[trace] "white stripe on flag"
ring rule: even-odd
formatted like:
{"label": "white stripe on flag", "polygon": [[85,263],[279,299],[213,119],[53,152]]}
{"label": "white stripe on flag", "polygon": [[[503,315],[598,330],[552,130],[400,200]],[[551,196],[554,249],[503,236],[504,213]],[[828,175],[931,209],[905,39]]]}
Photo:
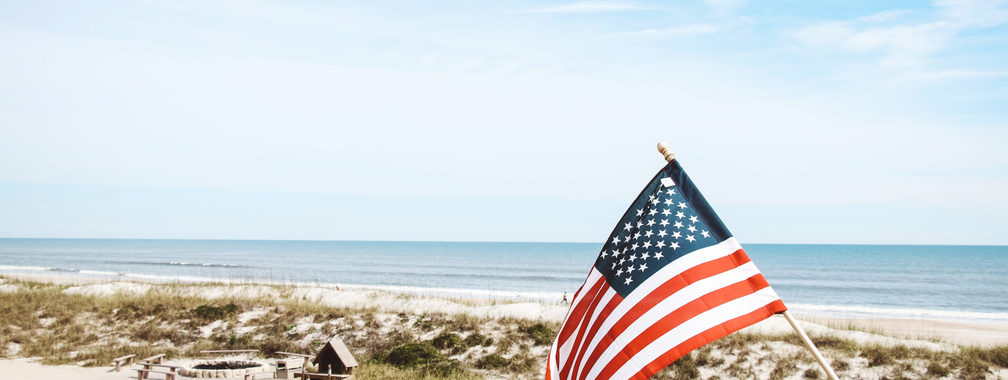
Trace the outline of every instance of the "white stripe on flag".
{"label": "white stripe on flag", "polygon": [[[674,293],[661,301],[632,322],[608,347],[595,362],[592,370],[587,377],[593,378],[630,342],[647,329],[682,306],[709,293],[744,280],[760,272],[751,261],[742,265],[727,271],[695,282]],[[618,320],[622,315],[612,314],[609,319]],[[607,330],[600,330],[598,336],[606,335]]]}
{"label": "white stripe on flag", "polygon": [[[614,289],[608,288],[595,308],[589,319],[575,328],[574,332],[567,341],[573,345],[572,346],[565,344],[564,347],[567,351],[561,351],[561,357],[565,358],[565,362],[571,362],[572,364],[575,359],[574,355],[584,347],[584,342],[591,337],[588,330],[593,324],[604,307],[617,293]],[[580,341],[575,342],[577,339],[577,331],[581,329],[583,324],[585,332]],[[587,355],[588,351],[584,354]]]}
{"label": "white stripe on flag", "polygon": [[656,359],[672,347],[676,346],[700,333],[738,317],[752,312],[780,298],[769,286],[754,293],[728,302],[711,309],[689,320],[652,342],[643,350],[635,355],[622,366],[611,378],[616,379],[624,379],[632,376],[639,372],[642,368]]}
{"label": "white stripe on flag", "polygon": [[[572,300],[568,311],[564,319],[566,324],[577,305],[584,299],[584,294],[603,276],[593,266],[588,275],[585,281],[577,293]],[[552,344],[547,362],[552,379],[559,379],[559,370],[557,361],[555,360],[558,347],[557,342],[559,338],[559,333]],[[562,331],[563,326],[561,326]]]}
{"label": "white stripe on flag", "polygon": [[[666,281],[695,266],[732,254],[742,248],[734,238],[729,238],[721,243],[692,252],[670,263],[654,274],[639,286],[616,306],[600,327],[597,333],[593,336],[589,346],[594,348],[602,338],[622,316],[645,297]],[[582,366],[589,355],[587,353],[581,362]],[[591,273],[598,273],[596,269],[592,266]]]}

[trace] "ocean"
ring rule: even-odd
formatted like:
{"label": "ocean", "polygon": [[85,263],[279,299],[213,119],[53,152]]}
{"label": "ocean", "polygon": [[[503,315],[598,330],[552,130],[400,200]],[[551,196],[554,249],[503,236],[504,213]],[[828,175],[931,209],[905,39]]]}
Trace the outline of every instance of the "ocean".
{"label": "ocean", "polygon": [[[320,283],[457,297],[487,297],[558,302],[566,291],[571,296],[584,280],[602,245],[589,243],[402,242],[333,241],[178,240],[57,239],[0,239],[0,273],[50,273],[111,279],[180,282],[216,281],[221,282]],[[1008,246],[848,245],[746,244],[744,248],[788,306],[796,312],[832,316],[875,318],[921,318],[1008,323]]]}

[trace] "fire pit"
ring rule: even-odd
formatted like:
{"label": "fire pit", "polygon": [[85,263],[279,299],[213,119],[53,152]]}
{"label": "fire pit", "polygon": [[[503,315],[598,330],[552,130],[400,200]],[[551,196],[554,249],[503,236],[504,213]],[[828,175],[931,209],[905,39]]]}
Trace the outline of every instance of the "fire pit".
{"label": "fire pit", "polygon": [[219,361],[203,361],[194,363],[190,368],[180,368],[179,373],[184,376],[199,378],[220,378],[243,377],[244,375],[262,373],[270,371],[267,364],[255,361],[239,360],[233,360]]}

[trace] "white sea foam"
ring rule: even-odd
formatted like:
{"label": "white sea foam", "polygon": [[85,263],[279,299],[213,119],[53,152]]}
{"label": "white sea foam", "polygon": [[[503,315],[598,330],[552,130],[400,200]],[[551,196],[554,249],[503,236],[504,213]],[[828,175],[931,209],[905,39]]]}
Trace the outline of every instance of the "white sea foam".
{"label": "white sea foam", "polygon": [[1000,312],[985,312],[906,308],[891,308],[864,306],[825,305],[789,303],[788,307],[796,312],[801,312],[809,314],[859,318],[905,318],[957,320],[972,321],[984,321],[1008,323],[1008,313]]}
{"label": "white sea foam", "polygon": [[83,275],[109,276],[121,276],[124,274],[117,272],[103,271],[85,270],[81,270],[77,272]]}
{"label": "white sea foam", "polygon": [[[221,278],[175,275],[163,275],[87,270],[56,270],[52,267],[0,265],[0,272],[22,273],[27,272],[48,272],[48,276],[71,277],[114,277],[120,279],[127,278],[142,282],[161,283],[217,283],[243,285],[254,284],[353,289],[378,291],[403,294],[466,299],[490,299],[531,301],[549,304],[560,302],[563,296],[563,292],[538,292],[478,289],[384,285],[274,281],[240,278]],[[985,322],[1008,323],[1008,312],[987,312],[913,308],[891,308],[872,306],[787,303],[794,312],[812,315],[845,317],[847,318],[934,319]],[[574,296],[568,293],[568,298]]]}
{"label": "white sea foam", "polygon": [[[191,276],[163,275],[140,274],[136,273],[123,273],[124,277],[134,278],[148,281],[161,283],[170,282],[193,283],[203,283],[207,282],[220,283],[225,283],[229,284],[234,283],[249,283],[250,281],[214,278]],[[261,283],[265,283],[267,282],[255,281]]]}
{"label": "white sea foam", "polygon": [[[231,264],[211,263],[206,263],[184,262],[171,262],[167,265],[182,266],[186,266],[209,267],[223,267],[236,268],[245,267],[242,265]],[[161,263],[149,263],[153,265],[157,265]]]}
{"label": "white sea foam", "polygon": [[0,265],[0,271],[49,271],[55,269],[50,267],[30,266],[18,266],[4,265]]}

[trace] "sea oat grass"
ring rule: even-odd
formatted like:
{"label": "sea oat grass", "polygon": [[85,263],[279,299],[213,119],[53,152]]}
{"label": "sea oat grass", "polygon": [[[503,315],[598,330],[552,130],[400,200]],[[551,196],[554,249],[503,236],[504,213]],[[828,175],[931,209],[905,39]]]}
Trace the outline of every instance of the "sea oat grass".
{"label": "sea oat grass", "polygon": [[797,372],[798,370],[797,364],[800,360],[798,355],[789,355],[787,356],[777,358],[775,367],[769,375],[769,379],[774,380],[778,380],[786,378]]}
{"label": "sea oat grass", "polygon": [[414,368],[401,368],[387,364],[370,361],[365,361],[359,367],[354,370],[354,378],[362,380],[473,380],[482,378],[478,375],[470,372],[461,371],[449,374],[432,374],[429,370]]}
{"label": "sea oat grass", "polygon": [[[164,353],[170,358],[201,356],[199,351],[221,349],[257,349],[268,357],[279,351],[312,353],[331,336],[340,336],[363,365],[354,371],[356,378],[469,379],[485,376],[500,378],[542,378],[548,349],[561,325],[556,322],[504,317],[497,318],[439,313],[417,314],[383,311],[376,307],[346,308],[329,306],[291,286],[256,286],[252,296],[226,296],[243,292],[228,285],[160,284],[141,294],[86,295],[68,292],[68,286],[9,280],[18,287],[0,296],[0,356],[41,357],[44,363],[107,366],[111,359],[132,352],[140,357]],[[896,345],[864,344],[834,336],[811,336],[844,378],[864,377],[862,371],[890,379],[907,378],[983,379],[1001,372],[1008,362],[1008,347],[969,347],[940,351]],[[821,373],[795,334],[734,333],[692,352],[653,377],[657,379],[713,378],[731,379],[822,378]],[[399,360],[407,356],[402,347],[412,345],[431,347],[430,359],[403,366]],[[199,294],[217,294],[213,297],[203,297]]]}

